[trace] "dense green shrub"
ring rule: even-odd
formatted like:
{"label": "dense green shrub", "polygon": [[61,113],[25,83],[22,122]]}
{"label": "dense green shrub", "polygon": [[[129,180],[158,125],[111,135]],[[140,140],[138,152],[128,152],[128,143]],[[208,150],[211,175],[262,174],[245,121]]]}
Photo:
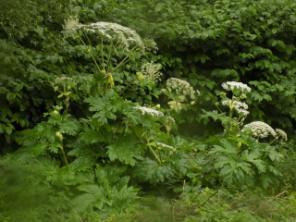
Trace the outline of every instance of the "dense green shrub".
{"label": "dense green shrub", "polygon": [[83,8],[80,12],[82,21],[88,21],[99,19],[115,21],[133,28],[143,35],[155,39],[159,46],[162,63],[167,70],[166,76],[181,76],[188,79],[196,86],[203,89],[204,94],[201,103],[206,105],[215,99],[215,89],[222,81],[234,79],[250,83],[255,89],[250,99],[254,108],[252,114],[253,118],[267,119],[278,126],[292,130],[295,123],[295,48],[295,27],[296,23],[295,10],[295,0],[263,0],[250,2],[246,0],[235,1],[225,0],[178,1],[172,0],[160,1],[129,1],[120,2],[115,1],[76,1],[83,5],[88,5],[87,9]]}
{"label": "dense green shrub", "polygon": [[[20,221],[130,221],[159,220],[153,217],[146,217],[149,213],[169,221],[272,221],[273,216],[262,216],[249,209],[236,207],[239,198],[248,199],[232,193],[256,191],[268,195],[279,195],[287,205],[288,212],[281,216],[283,210],[277,203],[277,220],[289,221],[294,215],[291,209],[295,204],[294,195],[289,196],[295,189],[295,140],[289,139],[295,135],[295,96],[296,92],[295,55],[295,2],[291,0],[277,1],[260,0],[255,2],[222,0],[178,1],[120,1],[84,0],[66,1],[17,0],[6,4],[2,1],[0,11],[0,152],[0,175],[2,179],[0,183],[0,220],[9,222]],[[142,198],[148,195],[164,196],[164,200],[146,205],[147,212],[139,210],[145,204]],[[181,204],[179,220],[168,212],[172,204],[166,198]]]}

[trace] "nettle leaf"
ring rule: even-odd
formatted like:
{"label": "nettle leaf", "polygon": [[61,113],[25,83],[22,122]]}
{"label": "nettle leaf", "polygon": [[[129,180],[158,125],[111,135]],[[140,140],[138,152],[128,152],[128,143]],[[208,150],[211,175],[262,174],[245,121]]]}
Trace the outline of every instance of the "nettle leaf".
{"label": "nettle leaf", "polygon": [[216,78],[220,78],[222,79],[224,78],[239,79],[239,76],[236,70],[232,69],[214,69],[211,73],[212,76]]}
{"label": "nettle leaf", "polygon": [[96,130],[92,130],[94,129],[84,127],[83,132],[80,133],[79,137],[79,141],[80,141],[86,144],[94,144],[99,142],[102,141],[102,137],[101,133]]}
{"label": "nettle leaf", "polygon": [[260,158],[262,158],[259,151],[257,150],[253,150],[252,152],[246,151],[243,153],[242,158],[249,163],[250,163],[255,166],[259,173],[263,173],[266,172],[266,163]]}
{"label": "nettle leaf", "polygon": [[225,114],[227,113],[219,113],[215,110],[216,111],[209,111],[203,110],[203,113],[201,115],[201,119],[205,122],[209,122],[210,118],[211,119],[215,121],[219,121],[223,124],[225,124],[229,123],[233,121],[234,120]]}
{"label": "nettle leaf", "polygon": [[62,119],[59,125],[60,125],[60,129],[61,133],[64,133],[69,135],[73,135],[77,134],[78,130],[79,132],[80,125],[79,121],[76,120],[76,119],[66,116],[66,117]]}
{"label": "nettle leaf", "polygon": [[72,203],[76,211],[83,212],[93,204],[97,199],[92,193],[83,193],[83,194],[76,196],[73,200],[72,198]]}
{"label": "nettle leaf", "polygon": [[47,144],[39,143],[40,144],[36,144],[32,146],[30,146],[29,151],[29,152],[35,156],[41,155],[43,153],[47,150]]}
{"label": "nettle leaf", "polygon": [[134,201],[136,197],[137,191],[136,189],[132,187],[127,185],[128,181],[128,177],[122,176],[123,169],[109,166],[105,168],[103,167],[97,166],[95,175],[96,174],[97,181],[98,182],[94,183],[90,181],[82,183],[76,187],[81,193],[81,194],[75,197],[73,201],[74,206],[80,207],[80,201],[82,209],[78,208],[83,211],[91,207],[102,209],[108,207],[123,209],[127,203]]}
{"label": "nettle leaf", "polygon": [[58,153],[60,148],[61,148],[61,144],[57,142],[58,143],[49,144],[47,148],[51,153],[53,153],[57,154]]}
{"label": "nettle leaf", "polygon": [[138,164],[137,165],[135,169],[135,176],[141,180],[144,181],[154,184],[161,183],[165,183],[163,182],[169,181],[174,177],[175,173],[174,169],[168,164],[161,164],[154,160],[148,159],[150,158],[146,158]]}
{"label": "nettle leaf", "polygon": [[107,153],[111,161],[117,160],[128,165],[134,166],[136,163],[136,159],[141,157],[141,153],[143,152],[142,148],[138,141],[131,136],[127,136],[127,137],[120,138],[117,142],[113,144],[108,146],[108,150]]}
{"label": "nettle leaf", "polygon": [[108,206],[110,201],[108,198],[106,187],[103,187],[96,184],[83,184],[78,187],[78,190],[83,192],[83,194],[77,196],[74,200],[74,206],[81,206],[80,210],[84,210],[90,207],[95,207],[99,209],[101,209],[107,204]]}
{"label": "nettle leaf", "polygon": [[229,185],[230,185],[233,183],[234,183],[238,184],[247,179],[246,175],[252,175],[253,173],[251,166],[249,163],[245,162],[230,161],[222,167],[219,173],[222,179]]}
{"label": "nettle leaf", "polygon": [[125,110],[128,105],[128,103],[123,100],[115,91],[111,90],[108,90],[105,95],[101,96],[96,96],[86,99],[86,102],[90,105],[89,110],[94,113],[93,118],[97,118],[103,124],[107,124],[109,119],[110,120],[114,120],[118,118],[116,117]]}
{"label": "nettle leaf", "polygon": [[274,149],[275,148],[270,147],[268,151],[267,150],[268,154],[268,158],[269,157],[271,161],[276,162],[278,162],[282,160],[283,156],[283,154],[282,154]]}

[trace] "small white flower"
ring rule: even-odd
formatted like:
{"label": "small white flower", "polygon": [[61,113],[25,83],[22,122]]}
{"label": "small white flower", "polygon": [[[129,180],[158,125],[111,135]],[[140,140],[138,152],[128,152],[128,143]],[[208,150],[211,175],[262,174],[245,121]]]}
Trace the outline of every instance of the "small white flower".
{"label": "small white flower", "polygon": [[142,111],[140,112],[144,115],[148,115],[154,117],[160,117],[164,116],[163,112],[156,110],[155,109],[142,106],[137,106],[133,108],[140,111]]}
{"label": "small white flower", "polygon": [[275,128],[276,135],[277,133],[276,138],[281,140],[285,141],[289,140],[288,139],[287,133],[283,130],[278,128],[276,130]]}
{"label": "small white flower", "polygon": [[247,93],[251,92],[251,88],[247,85],[241,82],[231,81],[226,82],[222,83],[222,88],[226,90],[227,91],[234,91],[236,90],[242,93]]}
{"label": "small white flower", "polygon": [[275,131],[271,126],[264,122],[260,121],[255,121],[245,125],[242,130],[243,131],[247,131],[251,132],[251,133],[254,137],[261,138],[265,138],[269,136],[270,135],[274,137],[277,135]]}

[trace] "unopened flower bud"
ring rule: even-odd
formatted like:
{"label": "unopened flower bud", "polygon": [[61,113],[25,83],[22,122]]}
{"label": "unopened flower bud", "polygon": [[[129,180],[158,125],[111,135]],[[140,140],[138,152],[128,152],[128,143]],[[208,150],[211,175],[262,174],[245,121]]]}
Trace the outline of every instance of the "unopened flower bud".
{"label": "unopened flower bud", "polygon": [[56,132],[56,137],[61,141],[63,141],[63,136],[61,132],[59,131]]}

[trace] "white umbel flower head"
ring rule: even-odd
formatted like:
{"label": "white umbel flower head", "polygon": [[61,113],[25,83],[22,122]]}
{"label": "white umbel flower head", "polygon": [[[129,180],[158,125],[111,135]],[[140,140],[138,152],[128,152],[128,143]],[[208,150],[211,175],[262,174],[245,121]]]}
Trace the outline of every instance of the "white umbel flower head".
{"label": "white umbel flower head", "polygon": [[255,121],[245,125],[242,130],[243,131],[249,131],[252,135],[253,136],[257,138],[265,138],[271,135],[271,136],[276,137],[276,135],[277,135],[275,131],[271,126],[264,122],[260,121]]}
{"label": "white umbel flower head", "polygon": [[238,101],[240,100],[228,99],[223,99],[225,100],[221,100],[223,101],[221,102],[223,106],[225,106],[229,107],[229,108],[234,110],[239,114],[243,116],[247,116],[249,113],[248,109],[248,105],[244,102]]}
{"label": "white umbel flower head", "polygon": [[136,31],[127,27],[120,25],[116,23],[106,22],[95,22],[97,23],[93,23],[86,25],[80,25],[81,28],[87,31],[97,33],[106,38],[106,39],[113,40],[118,43],[122,44],[124,47],[128,48],[132,48],[134,47],[144,49],[144,44],[140,36],[138,35]]}
{"label": "white umbel flower head", "polygon": [[247,110],[241,109],[239,109],[237,110],[238,114],[239,114],[244,117],[247,117],[245,116],[249,115],[249,111]]}
{"label": "white umbel flower head", "polygon": [[222,105],[225,106],[233,106],[231,107],[237,110],[242,109],[246,110],[248,109],[248,105],[244,102],[242,102],[238,100],[236,100],[226,99],[222,101]]}
{"label": "white umbel flower head", "polygon": [[226,90],[227,91],[233,91],[231,92],[237,91],[241,93],[247,93],[251,92],[251,88],[247,85],[241,82],[232,81],[228,81],[223,83],[222,84],[222,88]]}
{"label": "white umbel flower head", "polygon": [[148,115],[154,117],[160,117],[164,116],[164,113],[155,109],[142,106],[137,106],[133,108],[137,110],[138,110],[144,115]]}
{"label": "white umbel flower head", "polygon": [[231,105],[232,101],[233,100],[227,99],[225,99],[221,101],[221,104],[224,106],[229,107]]}
{"label": "white umbel flower head", "polygon": [[65,32],[68,33],[70,33],[76,30],[80,27],[80,25],[78,17],[74,16],[71,16],[65,20],[64,25],[63,27]]}
{"label": "white umbel flower head", "polygon": [[283,130],[278,128],[276,129],[275,130],[276,134],[276,138],[280,140],[287,141],[288,139],[287,133]]}
{"label": "white umbel flower head", "polygon": [[247,110],[248,109],[248,105],[244,102],[243,102],[236,100],[234,102],[233,100],[233,105],[236,110]]}
{"label": "white umbel flower head", "polygon": [[162,65],[157,63],[152,63],[152,62],[150,63],[146,63],[142,65],[141,70],[141,71],[148,80],[155,81],[155,82],[161,79],[162,74],[160,70],[162,69]]}
{"label": "white umbel flower head", "polygon": [[237,101],[239,100],[234,100],[233,103],[233,107],[236,112],[241,115],[245,117],[249,114],[248,107],[248,106],[245,102]]}
{"label": "white umbel flower head", "polygon": [[152,39],[144,39],[143,42],[145,46],[146,51],[150,51],[156,53],[158,51],[158,47],[156,42]]}
{"label": "white umbel flower head", "polygon": [[188,99],[190,100],[194,100],[199,93],[199,91],[195,91],[193,87],[186,81],[181,79],[175,78],[169,78],[166,82],[166,90],[169,95],[175,98],[170,98],[180,102],[184,102]]}

